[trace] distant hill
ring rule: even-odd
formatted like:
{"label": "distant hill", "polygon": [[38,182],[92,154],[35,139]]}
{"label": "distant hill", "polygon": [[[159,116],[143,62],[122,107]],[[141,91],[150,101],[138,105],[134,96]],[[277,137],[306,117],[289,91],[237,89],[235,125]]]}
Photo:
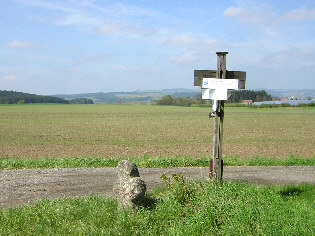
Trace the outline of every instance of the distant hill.
{"label": "distant hill", "polygon": [[12,91],[8,91],[2,90],[4,91],[0,91],[0,104],[14,104],[21,103],[19,104],[28,103],[65,103],[65,104],[69,103],[68,101],[62,98],[55,97],[51,96],[42,96],[20,92]]}
{"label": "distant hill", "polygon": [[179,97],[194,97],[202,93],[198,90],[182,89],[165,89],[163,90],[148,90],[144,91],[122,92],[113,92],[105,93],[101,92],[95,93],[71,94],[64,94],[50,95],[57,97],[65,99],[69,99],[84,98],[90,99],[94,101],[94,103],[149,103],[157,100],[161,98],[166,95],[170,95],[176,98]]}
{"label": "distant hill", "polygon": [[315,89],[309,89],[297,90],[289,89],[291,90],[283,89],[279,90],[273,89],[266,89],[267,93],[268,93],[274,97],[283,98],[298,99],[302,99],[315,98]]}
{"label": "distant hill", "polygon": [[[157,101],[166,95],[170,95],[175,98],[184,97],[188,97],[193,98],[201,96],[201,88],[191,89],[183,89],[179,88],[177,89],[149,90],[128,92],[111,92],[105,93],[101,92],[95,93],[69,94],[59,94],[55,95],[43,96],[38,95],[12,91],[0,91],[0,104],[25,103],[89,103],[87,104],[96,103],[149,103],[153,101]],[[293,90],[275,90],[266,89],[266,92],[273,97],[281,98],[300,99],[306,99],[315,98],[315,89]]]}
{"label": "distant hill", "polygon": [[118,103],[116,102],[120,99],[113,94],[111,93],[104,93],[100,92],[98,93],[92,93],[74,94],[64,94],[50,95],[52,96],[61,98],[69,100],[73,99],[77,99],[84,98],[93,100],[94,103]]}
{"label": "distant hill", "polygon": [[[194,98],[197,96],[201,96],[201,88],[191,89],[183,89],[179,88],[177,89],[149,90],[140,91],[140,90],[129,92],[111,92],[105,93],[101,92],[95,93],[69,94],[64,94],[50,95],[57,97],[69,100],[70,99],[83,98],[90,99],[94,101],[94,103],[149,103],[153,101],[157,101],[166,95],[170,95],[175,98],[182,97],[187,97]],[[298,99],[302,99],[315,98],[315,89],[301,90],[269,90],[265,89],[265,91],[273,97],[284,98]],[[253,90],[256,91],[262,91],[260,90]]]}

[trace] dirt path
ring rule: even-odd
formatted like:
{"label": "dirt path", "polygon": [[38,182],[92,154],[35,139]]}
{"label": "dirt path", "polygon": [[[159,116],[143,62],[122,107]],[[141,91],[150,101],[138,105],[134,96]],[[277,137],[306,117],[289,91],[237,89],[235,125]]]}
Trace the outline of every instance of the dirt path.
{"label": "dirt path", "polygon": [[[28,202],[32,202],[44,198],[72,197],[92,194],[96,193],[111,197],[113,185],[116,179],[116,172],[115,168],[60,168],[58,169],[33,169],[11,170],[0,170],[0,207],[14,206]],[[315,166],[296,166],[286,167],[282,166],[256,167],[249,167],[242,166],[238,167],[224,167],[224,180],[239,180],[249,182],[256,184],[277,184],[300,183],[310,183],[315,184]],[[161,183],[160,176],[164,173],[169,174],[181,172],[184,176],[194,178],[208,178],[208,167],[194,167],[192,168],[139,168],[141,178],[145,180],[149,190]]]}

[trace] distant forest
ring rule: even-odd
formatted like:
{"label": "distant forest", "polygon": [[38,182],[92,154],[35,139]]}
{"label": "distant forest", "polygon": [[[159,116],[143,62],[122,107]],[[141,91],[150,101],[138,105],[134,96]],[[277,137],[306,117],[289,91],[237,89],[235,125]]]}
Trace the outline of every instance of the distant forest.
{"label": "distant forest", "polygon": [[[166,105],[189,106],[193,104],[203,104],[207,102],[201,99],[201,94],[199,93],[187,91],[170,91],[169,95],[162,91],[164,93],[154,92],[143,92],[145,93],[137,92],[113,93],[76,94],[78,95],[64,95],[46,96],[42,96],[20,92],[10,91],[0,91],[0,104],[7,104],[40,103],[52,103],[75,104],[94,104],[94,100],[98,103],[120,103],[128,101],[133,102],[150,102],[155,101],[159,105]],[[231,91],[232,96],[228,100],[229,103],[238,103],[242,100],[252,100],[253,102],[270,101],[272,100],[272,96],[265,91],[240,90],[240,91]]]}
{"label": "distant forest", "polygon": [[245,90],[235,90],[231,92],[231,95],[229,99],[228,100],[229,103],[238,103],[242,101],[240,100],[251,100],[254,102],[271,101],[273,97],[264,90],[259,91]]}
{"label": "distant forest", "polygon": [[42,96],[20,92],[12,91],[0,91],[0,104],[10,104],[37,103],[60,103],[67,104],[70,102],[66,100],[61,98],[46,96]]}
{"label": "distant forest", "polygon": [[92,99],[82,98],[73,98],[75,99],[70,99],[69,102],[71,104],[94,104],[93,100]]}
{"label": "distant forest", "polygon": [[124,92],[111,92],[105,93],[101,92],[95,93],[71,94],[62,94],[52,95],[54,96],[66,99],[88,98],[94,101],[94,103],[111,103],[115,104],[124,103],[150,103],[159,99],[166,95],[170,94],[172,96],[176,98],[183,97],[194,97],[199,93],[193,90],[183,89],[172,89],[170,90],[144,91]]}
{"label": "distant forest", "polygon": [[[263,90],[259,91],[243,90],[239,90],[241,91],[232,91],[230,97],[227,102],[232,103],[240,103],[242,99],[243,100],[251,100],[254,102],[270,101],[272,100],[272,96],[267,93],[267,92]],[[166,105],[185,106],[189,106],[193,104],[205,104],[206,99],[202,101],[201,96],[193,97],[195,98],[187,97],[177,97],[169,95],[165,95],[167,96],[164,96],[160,99],[156,101],[157,106],[158,105]]]}

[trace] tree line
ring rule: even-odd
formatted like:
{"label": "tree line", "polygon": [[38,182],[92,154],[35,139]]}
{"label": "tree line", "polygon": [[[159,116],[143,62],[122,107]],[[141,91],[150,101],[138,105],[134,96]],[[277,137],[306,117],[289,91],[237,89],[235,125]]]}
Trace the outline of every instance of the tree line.
{"label": "tree line", "polygon": [[72,99],[68,100],[61,98],[50,96],[44,96],[13,91],[7,91],[3,90],[5,91],[0,91],[0,104],[13,104],[34,103],[52,103],[73,104],[94,104],[93,100],[85,98]]}
{"label": "tree line", "polygon": [[94,104],[94,101],[92,99],[84,98],[73,98],[75,99],[70,99],[69,102],[71,104]]}
{"label": "tree line", "polygon": [[21,92],[11,91],[0,91],[0,104],[4,104],[31,103],[63,103],[65,104],[70,103],[67,100],[60,98],[48,96],[43,96],[32,94],[25,93]]}
{"label": "tree line", "polygon": [[[240,90],[238,91],[232,91],[230,97],[227,102],[232,103],[240,103],[242,99],[243,100],[251,100],[254,102],[270,101],[272,100],[272,96],[268,94],[265,90],[258,91],[244,90]],[[158,105],[165,105],[186,106],[190,106],[193,104],[205,104],[207,100],[202,100],[200,95],[197,96],[192,98],[190,97],[176,97],[169,95],[165,95],[160,99],[156,101],[157,106]]]}
{"label": "tree line", "polygon": [[200,104],[204,103],[205,100],[201,100],[201,98],[197,97],[199,98],[181,97],[177,97],[177,98],[170,95],[165,95],[160,99],[156,101],[156,105],[167,105],[184,106],[190,106],[193,104]]}
{"label": "tree line", "polygon": [[258,91],[246,90],[233,90],[232,92],[231,90],[231,95],[229,99],[228,100],[229,103],[238,103],[242,101],[243,100],[252,100],[252,102],[259,102],[266,101],[270,101],[272,100],[272,96],[268,94],[265,90]]}

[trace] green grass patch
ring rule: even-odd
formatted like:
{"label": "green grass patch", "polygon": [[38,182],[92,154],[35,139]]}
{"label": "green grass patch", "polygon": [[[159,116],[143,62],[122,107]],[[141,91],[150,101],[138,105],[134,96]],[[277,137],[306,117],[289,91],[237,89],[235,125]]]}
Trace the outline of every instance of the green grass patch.
{"label": "green grass patch", "polygon": [[[129,160],[135,163],[139,168],[159,168],[182,167],[204,167],[209,166],[210,157],[193,158],[185,156],[181,157],[152,157],[144,156],[141,158],[104,158],[96,157],[92,158],[88,157],[58,158],[25,159],[17,158],[0,158],[0,169],[13,169],[36,168],[66,168],[89,167],[116,167],[120,160]],[[315,157],[311,158],[306,158],[291,156],[285,159],[266,158],[258,157],[248,159],[244,159],[236,157],[227,157],[223,158],[224,162],[224,165],[229,166],[315,166]]]}
{"label": "green grass patch", "polygon": [[250,158],[243,159],[235,157],[231,157],[223,158],[224,162],[224,165],[233,166],[315,166],[315,157],[309,158],[304,158],[292,155],[287,158],[283,159],[258,157]]}
{"label": "green grass patch", "polygon": [[0,209],[0,235],[315,235],[315,218],[314,203],[315,189],[314,185],[268,186],[270,187],[255,186],[238,182],[224,182],[220,184],[208,180],[192,182],[186,180],[182,180],[180,175],[176,175],[171,183],[166,177],[166,185],[155,190],[146,197],[146,204],[136,212],[117,211],[117,200],[96,195],[80,198],[63,198],[55,200],[42,200],[35,203],[13,208]]}

